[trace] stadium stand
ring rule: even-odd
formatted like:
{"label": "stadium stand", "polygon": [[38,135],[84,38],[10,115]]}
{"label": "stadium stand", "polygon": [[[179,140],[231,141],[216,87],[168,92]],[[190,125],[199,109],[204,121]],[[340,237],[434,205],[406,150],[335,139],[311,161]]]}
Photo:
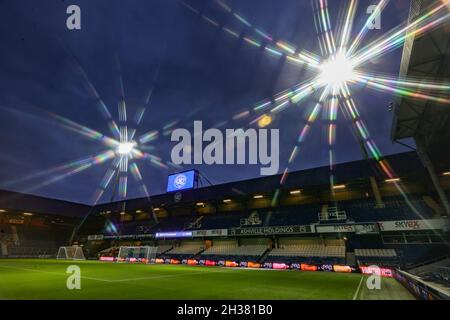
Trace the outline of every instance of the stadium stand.
{"label": "stadium stand", "polygon": [[396,257],[397,255],[394,249],[355,249],[355,255],[358,257]]}
{"label": "stadium stand", "polygon": [[338,241],[325,244],[322,239],[310,239],[306,240],[300,239],[280,239],[278,248],[274,248],[269,252],[267,261],[278,261],[288,263],[298,263],[302,262],[309,263],[314,262],[319,260],[325,263],[343,263],[345,260],[346,251],[345,246],[342,242]]}
{"label": "stadium stand", "polygon": [[386,247],[395,249],[403,266],[408,269],[416,265],[427,261],[434,260],[446,255],[450,254],[450,251],[448,246],[444,244],[402,244],[398,245],[386,245]]}
{"label": "stadium stand", "polygon": [[158,245],[157,248],[158,248],[157,250],[157,254],[162,254],[172,249],[173,247],[173,245],[169,245],[171,244],[167,245]]}
{"label": "stadium stand", "polygon": [[[442,218],[438,198],[434,192],[427,189],[417,182],[426,179],[426,173],[415,155],[408,153],[390,157],[390,162],[402,176],[405,186],[415,191],[407,194],[407,200],[392,186],[378,179],[382,204],[375,197],[368,178],[375,174],[366,161],[362,161],[340,164],[338,180],[346,184],[346,188],[336,192],[337,201],[332,201],[325,191],[328,187],[328,167],[292,172],[276,206],[271,203],[273,193],[279,182],[278,177],[268,177],[202,188],[195,191],[195,197],[187,198],[178,204],[170,193],[151,197],[156,210],[157,222],[148,210],[148,199],[137,199],[99,205],[90,209],[91,213],[78,230],[75,242],[84,245],[84,251],[87,257],[96,258],[101,255],[117,256],[117,247],[146,245],[158,247],[157,257],[187,258],[265,262],[346,263],[354,265],[374,263],[394,265],[409,266],[438,257],[449,250],[444,243],[450,236],[443,230],[376,230],[372,233],[345,232],[345,228],[325,233],[315,233],[317,226],[326,227],[338,224],[365,223],[376,224],[383,221],[398,221]],[[52,199],[40,200],[49,214],[23,215],[24,210],[32,208],[21,203],[2,203],[0,198],[0,204],[8,210],[0,214],[2,225],[0,232],[1,256],[45,256],[55,254],[59,246],[66,245],[79,218],[70,220],[67,216],[59,216],[50,210]],[[198,235],[182,239],[154,240],[154,233],[178,231],[202,232]],[[55,199],[58,210],[72,214],[76,211],[83,216],[89,211],[88,207],[67,203],[58,203]],[[276,229],[293,226],[309,227],[302,232],[291,235],[277,233]],[[336,219],[322,219],[332,212],[339,213]],[[206,231],[224,230],[229,232],[219,234],[205,233]],[[395,250],[397,257],[387,255],[385,250]],[[236,190],[246,190],[245,195],[236,196]],[[262,200],[254,200],[254,194],[264,195]],[[292,189],[301,190],[293,194],[287,192]],[[14,206],[21,210],[7,209]],[[408,178],[412,171],[415,177]],[[196,205],[201,200],[203,205]],[[409,169],[405,171],[406,162]]]}
{"label": "stadium stand", "polygon": [[423,262],[418,265],[414,266],[408,270],[408,272],[419,277],[423,280],[445,288],[445,289],[450,290],[450,253],[449,255]]}
{"label": "stadium stand", "polygon": [[235,240],[219,240],[213,241],[212,246],[204,250],[197,258],[212,260],[224,260],[247,261],[260,261],[263,256],[269,249],[268,239],[263,238],[248,238],[240,242]]}
{"label": "stadium stand", "polygon": [[382,208],[377,208],[375,202],[369,199],[360,200],[342,201],[339,202],[339,207],[347,213],[349,219],[359,222],[381,221],[402,220],[425,219],[429,219],[433,217],[433,212],[431,208],[429,208],[423,200],[421,196],[416,195],[412,197],[409,197],[410,204],[419,212],[421,216],[417,216],[408,204],[406,204],[404,198],[398,197],[387,197],[383,199],[384,207]]}
{"label": "stadium stand", "polygon": [[[262,226],[266,218],[266,213],[262,211],[254,210],[253,211],[237,212],[230,212],[208,216],[203,216],[195,218],[191,221],[186,224],[185,230],[206,229],[219,229],[226,228],[247,227]],[[166,231],[167,230],[171,229],[166,227]],[[198,220],[201,218],[200,222]]]}
{"label": "stadium stand", "polygon": [[219,256],[223,256],[227,255],[238,247],[237,241],[233,240],[220,240],[218,241],[214,241],[213,246],[212,246],[201,253],[202,256],[210,255]]}
{"label": "stadium stand", "polygon": [[[159,232],[165,232],[177,230],[199,230],[272,226],[301,225],[305,225],[318,222],[318,214],[321,209],[321,205],[317,204],[308,204],[286,207],[280,207],[272,209],[258,209],[241,212],[235,212],[217,213],[212,215],[171,217],[167,218],[163,218],[156,224],[151,220],[123,222],[123,223],[116,222],[122,234],[141,234]],[[348,218],[345,222],[373,222],[399,220],[432,219],[434,214],[431,208],[428,207],[423,200],[420,200],[421,196],[417,196],[417,199],[411,199],[411,203],[422,214],[419,218],[405,202],[404,199],[397,197],[387,197],[385,203],[385,207],[381,208],[377,208],[375,202],[371,199],[341,201],[337,204],[339,208],[347,214]],[[91,233],[98,233],[103,228],[104,223],[99,225],[98,229],[95,231],[91,229]]]}
{"label": "stadium stand", "polygon": [[320,210],[320,205],[314,204],[312,205],[307,205],[291,207],[281,208],[277,210],[273,210],[267,225],[271,226],[294,225],[298,225],[309,224],[317,221],[317,215]]}
{"label": "stadium stand", "polygon": [[201,241],[192,241],[186,240],[188,241],[183,241],[178,245],[175,246],[171,249],[163,253],[158,257],[167,258],[173,258],[180,259],[189,258],[197,254],[198,254],[204,250],[204,243]]}
{"label": "stadium stand", "polygon": [[27,217],[25,218],[18,218],[12,219],[9,217],[2,226],[2,238],[3,250],[2,255],[12,258],[54,257],[60,245],[64,244],[68,241],[73,225],[65,223],[61,218],[54,217],[53,219],[48,219],[40,217]]}
{"label": "stadium stand", "polygon": [[393,249],[355,249],[354,253],[358,263],[358,265],[362,265],[366,266],[370,265],[387,266],[397,266],[399,263],[398,257],[396,251]]}
{"label": "stadium stand", "polygon": [[268,248],[264,245],[243,245],[241,246],[235,246],[221,247],[217,249],[213,246],[201,254],[202,258],[207,259],[216,260],[220,260],[224,259],[229,260],[247,261],[248,260],[252,261],[257,260],[265,253]]}

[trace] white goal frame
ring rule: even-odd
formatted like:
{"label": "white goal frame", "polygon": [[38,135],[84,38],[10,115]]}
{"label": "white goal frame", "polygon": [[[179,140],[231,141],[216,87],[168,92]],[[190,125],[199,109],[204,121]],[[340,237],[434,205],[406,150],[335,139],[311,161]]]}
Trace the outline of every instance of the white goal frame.
{"label": "white goal frame", "polygon": [[56,258],[58,260],[86,260],[83,250],[81,246],[61,246],[58,250],[58,252]]}
{"label": "white goal frame", "polygon": [[[139,261],[139,259],[144,259],[147,260],[143,262],[150,263],[151,259],[155,259],[158,247],[146,246],[122,246],[119,248],[119,252],[117,258],[116,257],[116,262],[142,262],[144,261]],[[141,251],[141,253],[143,249],[145,250],[144,257],[136,257],[134,254],[133,257],[122,257],[123,252],[128,249],[129,250],[137,249]],[[136,259],[135,261],[131,260],[131,258]]]}

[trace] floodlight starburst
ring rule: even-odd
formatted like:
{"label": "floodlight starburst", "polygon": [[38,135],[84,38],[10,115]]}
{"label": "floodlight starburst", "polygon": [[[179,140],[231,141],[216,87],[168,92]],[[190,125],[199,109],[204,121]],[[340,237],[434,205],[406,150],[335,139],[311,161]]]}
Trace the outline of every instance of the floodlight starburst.
{"label": "floodlight starburst", "polygon": [[[72,56],[74,65],[83,78],[84,84],[103,117],[107,121],[111,136],[99,132],[56,114],[49,112],[45,112],[53,119],[55,124],[65,129],[97,142],[107,148],[100,153],[76,160],[17,179],[3,182],[2,186],[11,186],[26,182],[28,186],[25,191],[31,191],[62,180],[98,165],[110,163],[109,167],[103,177],[93,197],[93,203],[97,204],[108,189],[113,185],[111,201],[115,198],[117,189],[119,197],[123,199],[127,198],[128,178],[129,172],[139,186],[140,191],[144,196],[149,197],[149,193],[138,164],[139,161],[147,163],[160,169],[168,169],[172,167],[179,169],[181,168],[169,161],[164,161],[154,153],[155,146],[150,144],[158,138],[160,131],[172,130],[176,122],[172,122],[160,129],[149,131],[137,137],[137,131],[143,119],[146,108],[150,103],[151,96],[159,73],[159,65],[153,79],[153,83],[146,97],[145,102],[140,104],[134,116],[128,120],[127,105],[125,101],[122,80],[120,76],[121,97],[118,103],[118,120],[114,119],[108,108],[89,79],[86,73],[76,59]],[[36,185],[29,182],[39,178],[40,180]]]}
{"label": "floodlight starburst", "polygon": [[346,57],[346,55],[342,53],[335,55],[331,57],[326,61],[320,65],[320,70],[319,78],[318,82],[326,85],[339,86],[348,81],[351,81],[354,77],[354,66],[352,61]]}
{"label": "floodlight starburst", "polygon": [[119,155],[127,155],[131,154],[137,145],[136,142],[132,141],[128,142],[123,142],[118,144],[116,151]]}

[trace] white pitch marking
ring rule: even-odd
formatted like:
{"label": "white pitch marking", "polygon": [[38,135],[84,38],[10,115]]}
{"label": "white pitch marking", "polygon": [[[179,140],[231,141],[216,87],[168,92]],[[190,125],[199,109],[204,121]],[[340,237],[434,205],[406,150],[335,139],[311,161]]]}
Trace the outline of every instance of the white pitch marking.
{"label": "white pitch marking", "polygon": [[355,293],[353,297],[353,300],[356,300],[361,287],[361,285],[363,282],[364,276],[362,276],[360,280],[359,284]]}
{"label": "white pitch marking", "polygon": [[[205,274],[205,270],[200,272],[193,272],[170,275],[153,276],[147,277],[132,278],[124,279],[111,280],[91,277],[81,276],[82,279],[85,279],[99,281],[112,283],[119,282],[124,282],[140,280],[145,280],[165,278],[182,276],[189,275]],[[33,269],[25,268],[10,266],[0,265],[0,267],[13,269],[20,270],[37,272],[56,275],[63,276],[67,276],[65,273],[63,274],[55,272],[46,271]],[[206,273],[219,273],[228,272],[228,270],[222,270],[218,271],[206,271]]]}

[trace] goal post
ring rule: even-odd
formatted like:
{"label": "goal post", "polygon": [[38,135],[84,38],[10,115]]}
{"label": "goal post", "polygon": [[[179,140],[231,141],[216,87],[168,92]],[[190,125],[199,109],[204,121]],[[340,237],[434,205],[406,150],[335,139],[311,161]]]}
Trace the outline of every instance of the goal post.
{"label": "goal post", "polygon": [[84,252],[83,251],[82,247],[78,246],[63,246],[58,249],[58,253],[57,254],[56,259],[61,260],[85,260]]}
{"label": "goal post", "polygon": [[139,262],[150,263],[151,259],[155,259],[157,251],[157,247],[147,246],[120,246],[117,258],[117,262]]}

